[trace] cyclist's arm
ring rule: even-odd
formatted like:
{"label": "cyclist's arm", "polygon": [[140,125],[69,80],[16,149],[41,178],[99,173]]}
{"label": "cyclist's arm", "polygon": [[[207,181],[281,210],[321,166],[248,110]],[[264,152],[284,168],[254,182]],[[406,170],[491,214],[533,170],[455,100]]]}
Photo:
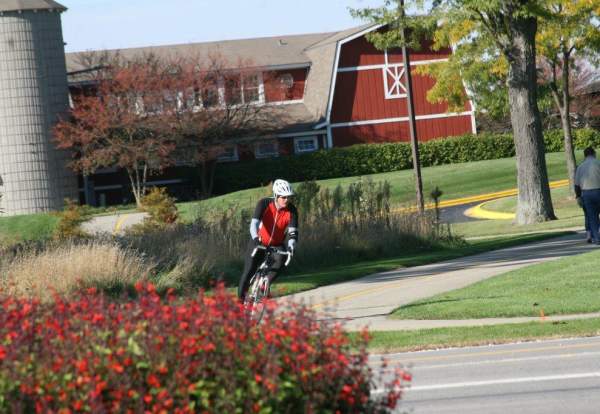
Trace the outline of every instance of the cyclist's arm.
{"label": "cyclist's arm", "polygon": [[257,203],[255,210],[250,223],[250,234],[252,239],[258,238],[258,232],[260,224],[263,214],[271,200],[268,198],[264,198]]}
{"label": "cyclist's arm", "polygon": [[289,238],[297,241],[298,239],[298,213],[296,208],[293,204],[289,207],[290,213],[290,221],[288,225],[287,231]]}

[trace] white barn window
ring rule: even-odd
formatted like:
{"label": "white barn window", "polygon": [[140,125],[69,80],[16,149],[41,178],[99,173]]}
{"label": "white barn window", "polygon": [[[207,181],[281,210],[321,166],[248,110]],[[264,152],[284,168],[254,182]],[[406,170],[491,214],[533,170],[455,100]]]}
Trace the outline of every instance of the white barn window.
{"label": "white barn window", "polygon": [[304,153],[316,151],[318,148],[318,142],[316,136],[309,136],[303,137],[294,138],[294,147],[295,153]]}
{"label": "white barn window", "polygon": [[266,141],[260,142],[255,144],[255,158],[262,158],[275,157],[279,155],[278,149],[278,145],[277,141]]}
{"label": "white barn window", "polygon": [[238,161],[239,157],[237,145],[228,145],[223,148],[222,152],[218,155],[217,160],[219,162],[223,162]]}
{"label": "white barn window", "polygon": [[406,97],[406,89],[403,83],[404,72],[405,70],[403,65],[394,64],[396,65],[386,65],[383,69],[383,73],[385,93],[385,99],[393,99],[402,98]]}

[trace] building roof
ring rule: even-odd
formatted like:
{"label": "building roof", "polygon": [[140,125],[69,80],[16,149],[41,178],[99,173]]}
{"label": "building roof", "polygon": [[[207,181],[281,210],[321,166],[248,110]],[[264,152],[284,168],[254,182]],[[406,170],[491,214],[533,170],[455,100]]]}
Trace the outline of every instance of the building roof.
{"label": "building roof", "polygon": [[66,7],[52,0],[0,0],[0,12],[22,11],[31,10],[56,10],[62,12],[68,9]]}
{"label": "building roof", "polygon": [[577,95],[586,95],[591,94],[600,93],[600,78],[599,80],[593,81],[575,91],[576,96]]}
{"label": "building roof", "polygon": [[[245,66],[268,67],[273,67],[289,65],[309,66],[311,62],[305,51],[310,46],[330,36],[334,33],[318,33],[312,34],[281,36],[197,43],[145,47],[103,51],[102,53],[118,53],[125,58],[148,53],[152,53],[165,58],[171,57],[192,56],[202,57],[211,56],[220,56],[233,68],[239,67],[239,62],[243,61]],[[97,51],[67,53],[67,71],[72,72],[86,69],[85,65],[82,60],[89,60],[90,55],[99,54],[98,50]]]}
{"label": "building roof", "polygon": [[274,129],[281,131],[307,130],[325,120],[334,67],[337,46],[340,41],[379,26],[374,24],[367,24],[353,28],[336,32],[256,38],[223,41],[123,49],[119,50],[79,52],[66,54],[69,83],[85,82],[90,79],[90,69],[95,69],[94,59],[103,55],[117,53],[126,58],[152,53],[164,58],[187,57],[201,57],[221,56],[230,69],[240,68],[240,61],[245,66],[270,68],[269,69],[300,67],[310,67],[306,83],[303,103],[292,105],[281,105],[279,109],[285,122]]}

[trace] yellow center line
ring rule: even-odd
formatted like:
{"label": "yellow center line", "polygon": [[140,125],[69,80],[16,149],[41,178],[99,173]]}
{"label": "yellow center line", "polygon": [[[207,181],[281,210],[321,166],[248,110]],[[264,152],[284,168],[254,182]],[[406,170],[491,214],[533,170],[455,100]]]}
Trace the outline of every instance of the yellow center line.
{"label": "yellow center line", "polygon": [[[324,302],[318,303],[312,306],[312,309],[319,309],[327,305],[332,303],[336,303],[346,301],[357,297],[384,290],[397,287],[404,283],[406,278],[401,279],[393,282],[385,282],[385,284],[381,286],[365,289],[356,292],[326,300]],[[435,274],[431,275],[427,275],[408,277],[412,280],[419,279],[421,282],[426,281],[429,279],[433,279],[436,275]]]}
{"label": "yellow center line", "polygon": [[126,214],[124,214],[120,216],[115,224],[113,231],[113,235],[116,235],[119,231],[121,227],[125,221],[128,215]]}
{"label": "yellow center line", "polygon": [[[438,206],[441,208],[467,204],[479,201],[486,201],[498,198],[517,195],[518,193],[518,189],[510,189],[501,191],[473,196],[443,201],[440,202]],[[554,181],[549,183],[550,188],[557,188],[568,185],[569,183],[568,179]],[[412,211],[416,210],[416,207],[407,207],[396,209],[393,211]],[[435,203],[427,203],[425,206],[426,209],[431,209],[435,207]]]}

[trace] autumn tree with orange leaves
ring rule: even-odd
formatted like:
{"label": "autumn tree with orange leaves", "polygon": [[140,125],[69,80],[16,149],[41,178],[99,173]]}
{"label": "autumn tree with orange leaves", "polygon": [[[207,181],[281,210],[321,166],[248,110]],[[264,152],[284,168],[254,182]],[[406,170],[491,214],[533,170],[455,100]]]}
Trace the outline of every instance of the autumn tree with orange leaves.
{"label": "autumn tree with orange leaves", "polygon": [[70,164],[73,169],[84,174],[91,174],[101,168],[120,167],[127,172],[136,203],[139,207],[146,190],[146,185],[149,175],[155,173],[174,163],[177,144],[177,136],[169,131],[168,118],[176,109],[176,101],[171,92],[176,84],[176,79],[170,76],[171,67],[152,55],[147,55],[134,60],[126,60],[117,55],[104,62],[100,69],[96,70],[93,82],[96,93],[76,95],[69,119],[63,119],[55,126],[54,135],[58,148],[73,150],[74,157]]}
{"label": "autumn tree with orange leaves", "polygon": [[231,65],[218,56],[177,58],[164,59],[152,54],[126,59],[118,53],[103,53],[84,63],[94,75],[90,80],[95,92],[76,95],[70,118],[61,120],[53,131],[58,148],[72,150],[74,157],[70,165],[75,171],[90,175],[101,168],[119,167],[126,171],[138,207],[146,192],[148,177],[177,162],[197,166],[200,170],[202,196],[211,195],[216,160],[227,144],[267,124],[269,119],[260,116],[263,106],[258,104],[258,80],[256,71],[242,68],[251,66],[245,61]]}

